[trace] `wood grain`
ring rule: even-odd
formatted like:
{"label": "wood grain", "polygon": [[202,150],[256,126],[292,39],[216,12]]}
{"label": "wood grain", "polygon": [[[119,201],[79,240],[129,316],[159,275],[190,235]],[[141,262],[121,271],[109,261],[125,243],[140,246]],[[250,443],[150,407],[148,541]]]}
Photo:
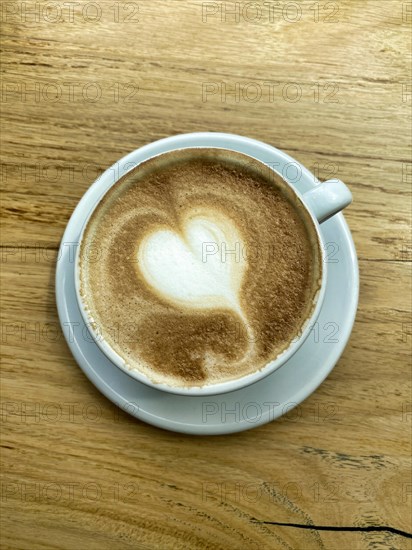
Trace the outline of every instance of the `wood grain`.
{"label": "wood grain", "polygon": [[[3,7],[2,125],[2,415],[1,548],[28,549],[126,548],[345,549],[411,548],[411,479],[410,475],[411,375],[411,286],[410,185],[412,180],[410,119],[412,91],[410,65],[412,7],[410,2],[351,0],[327,3],[309,1],[269,3],[146,0],[133,3],[80,2],[70,9],[52,2],[6,2]],[[359,254],[361,281],[359,311],[352,336],[339,363],[323,385],[291,414],[251,431],[228,436],[199,438],[166,432],[140,422],[115,407],[97,391],[78,368],[60,332],[55,304],[53,280],[59,241],[75,205],[97,175],[128,152],[148,142],[177,133],[208,130],[232,132],[260,139],[286,151],[324,179],[337,175],[350,186],[355,200],[346,215]]]}

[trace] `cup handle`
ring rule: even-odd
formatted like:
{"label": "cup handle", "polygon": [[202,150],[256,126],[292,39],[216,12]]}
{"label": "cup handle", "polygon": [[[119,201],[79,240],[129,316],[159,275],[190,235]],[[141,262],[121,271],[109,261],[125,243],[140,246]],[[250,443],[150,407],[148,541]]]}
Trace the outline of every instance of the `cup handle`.
{"label": "cup handle", "polygon": [[334,179],[323,182],[317,185],[313,188],[303,194],[303,199],[320,224],[325,221],[349,205],[352,201],[352,195],[349,189],[341,180]]}

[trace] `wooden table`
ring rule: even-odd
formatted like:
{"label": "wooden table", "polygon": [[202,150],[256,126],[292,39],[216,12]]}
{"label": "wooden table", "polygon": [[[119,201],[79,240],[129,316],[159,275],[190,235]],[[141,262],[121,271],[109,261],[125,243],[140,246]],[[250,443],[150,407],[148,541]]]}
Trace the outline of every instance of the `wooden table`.
{"label": "wooden table", "polygon": [[[411,74],[407,62],[411,44],[412,3],[393,0],[314,2],[212,2],[165,0],[130,2],[80,2],[73,4],[50,2],[6,2],[3,7],[2,151],[3,224],[2,231],[2,548],[116,549],[131,548],[320,549],[411,548],[410,398],[411,290],[410,186],[412,179],[410,146]],[[60,331],[55,303],[54,276],[58,246],[66,224],[79,199],[100,172],[134,148],[168,135],[196,131],[222,131],[246,135],[270,143],[294,156],[324,180],[336,175],[350,186],[355,201],[345,214],[358,250],[361,280],[359,309],[351,340],[330,377],[294,413],[254,430],[228,436],[199,438],[163,431],[133,419],[102,396],[80,371]]]}

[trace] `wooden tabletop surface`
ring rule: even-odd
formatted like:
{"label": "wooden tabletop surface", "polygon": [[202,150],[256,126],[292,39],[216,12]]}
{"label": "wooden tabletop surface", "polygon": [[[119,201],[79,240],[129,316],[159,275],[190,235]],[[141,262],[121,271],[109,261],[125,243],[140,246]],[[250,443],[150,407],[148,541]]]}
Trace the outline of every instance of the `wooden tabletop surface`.
{"label": "wooden tabletop surface", "polygon": [[[410,188],[412,180],[410,119],[412,98],[410,66],[412,3],[393,0],[230,2],[167,0],[128,2],[75,2],[7,2],[3,3],[2,154],[2,416],[1,547],[17,549],[306,549],[410,549],[412,487],[410,474],[411,380],[409,357],[411,346],[411,277]],[[322,386],[293,412],[269,424],[236,435],[196,437],[167,432],[139,421],[116,407],[95,389],[75,362],[60,330],[53,291],[58,246],[66,225],[79,199],[102,171],[130,151],[159,138],[194,131],[221,131],[250,136],[281,148],[315,172],[321,180],[337,176],[349,185],[355,200],[345,214],[356,244],[360,270],[360,303],[352,336],[338,364]]]}

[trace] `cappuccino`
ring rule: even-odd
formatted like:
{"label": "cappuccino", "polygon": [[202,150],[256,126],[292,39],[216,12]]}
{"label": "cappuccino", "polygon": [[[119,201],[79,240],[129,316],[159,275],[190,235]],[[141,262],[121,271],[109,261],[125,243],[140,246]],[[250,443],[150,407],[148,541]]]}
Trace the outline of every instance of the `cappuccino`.
{"label": "cappuccino", "polygon": [[140,164],[112,186],[96,207],[84,230],[79,253],[80,293],[82,303],[96,330],[121,358],[128,369],[141,372],[154,382],[176,387],[202,386],[237,379],[262,369],[289,346],[313,311],[322,278],[322,257],[313,221],[300,200],[272,169],[240,153],[214,148],[191,148],[166,153]]}

